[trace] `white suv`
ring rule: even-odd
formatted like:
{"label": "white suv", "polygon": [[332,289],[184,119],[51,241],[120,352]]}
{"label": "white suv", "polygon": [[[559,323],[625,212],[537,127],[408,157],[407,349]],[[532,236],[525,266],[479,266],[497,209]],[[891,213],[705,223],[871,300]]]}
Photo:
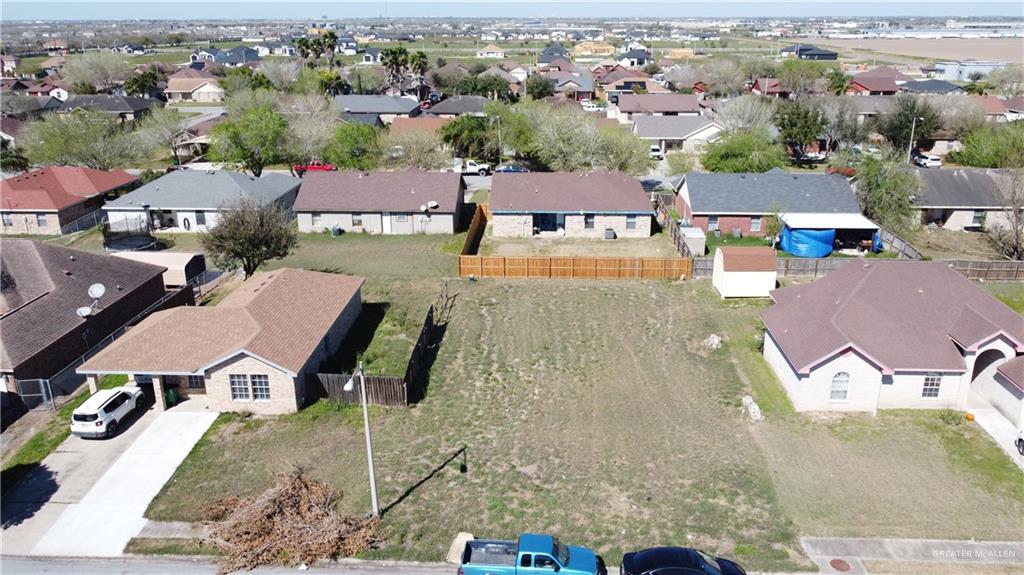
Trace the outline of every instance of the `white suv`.
{"label": "white suv", "polygon": [[72,413],[71,430],[72,434],[82,437],[110,437],[115,435],[120,422],[139,407],[142,391],[137,387],[124,386],[115,388],[99,390],[89,398]]}
{"label": "white suv", "polygon": [[933,154],[921,152],[916,152],[913,156],[913,163],[919,167],[930,168],[942,168],[942,163],[941,158]]}

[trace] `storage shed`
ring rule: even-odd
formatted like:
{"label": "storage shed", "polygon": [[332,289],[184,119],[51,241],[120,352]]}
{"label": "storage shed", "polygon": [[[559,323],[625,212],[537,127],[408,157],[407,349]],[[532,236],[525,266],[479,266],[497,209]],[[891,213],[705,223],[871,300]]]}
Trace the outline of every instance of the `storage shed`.
{"label": "storage shed", "polygon": [[718,247],[714,257],[712,283],[723,298],[750,297],[768,297],[770,292],[776,288],[776,258],[773,248],[767,247]]}
{"label": "storage shed", "polygon": [[185,285],[191,280],[206,270],[205,256],[201,253],[154,251],[125,251],[112,253],[113,256],[144,263],[165,267],[166,271],[162,274],[165,287],[171,288]]}

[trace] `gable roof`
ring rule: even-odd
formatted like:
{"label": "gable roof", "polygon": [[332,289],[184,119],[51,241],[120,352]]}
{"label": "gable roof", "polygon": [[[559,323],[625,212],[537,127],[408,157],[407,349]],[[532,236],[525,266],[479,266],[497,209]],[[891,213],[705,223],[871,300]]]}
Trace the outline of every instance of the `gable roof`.
{"label": "gable roof", "polygon": [[717,248],[716,254],[722,254],[724,271],[737,271],[741,272],[756,271],[768,271],[775,272],[777,268],[777,261],[775,251],[769,246],[723,246]]}
{"label": "gable roof", "polygon": [[692,212],[699,214],[767,214],[777,208],[782,213],[861,213],[852,188],[843,176],[832,174],[792,174],[777,168],[764,173],[707,173],[691,172],[687,174],[685,183]]}
{"label": "gable roof", "polygon": [[82,167],[62,166],[55,166],[29,171],[14,177],[0,181],[0,210],[59,210],[78,203],[84,200],[138,181],[137,177],[123,170],[105,171]]}
{"label": "gable roof", "polygon": [[925,79],[906,82],[899,86],[900,90],[907,92],[925,94],[935,94],[960,93],[964,92],[963,88],[955,84],[943,80],[935,79]]}
{"label": "gable roof", "polygon": [[653,212],[650,201],[639,181],[619,172],[596,172],[497,173],[492,178],[491,209],[494,214],[509,213],[540,212],[635,213],[647,214]]}
{"label": "gable roof", "polygon": [[504,49],[494,44],[489,44],[479,49],[478,52],[504,52]]}
{"label": "gable roof", "polygon": [[0,116],[0,133],[10,137],[16,136],[18,132],[20,132],[24,125],[24,121],[16,117],[6,116]]}
{"label": "gable roof", "polygon": [[713,121],[706,117],[700,116],[636,116],[634,120],[633,129],[637,136],[644,139],[685,139],[695,133],[716,125]]}
{"label": "gable roof", "polygon": [[190,93],[204,85],[209,85],[221,91],[223,91],[216,79],[211,77],[169,77],[164,93]]}
{"label": "gable roof", "polygon": [[459,205],[459,198],[462,193],[462,176],[455,172],[433,172],[411,169],[402,171],[386,172],[330,171],[306,173],[293,209],[297,211],[348,212],[420,212],[420,207],[431,201],[437,202],[438,206],[429,211],[433,213],[454,213]]}
{"label": "gable roof", "polygon": [[516,83],[520,80],[502,68],[496,65],[494,65],[478,75],[478,77],[497,77],[509,83]]}
{"label": "gable roof", "polygon": [[618,59],[620,62],[625,59],[632,60],[648,60],[652,59],[651,53],[645,50],[639,49],[634,49],[626,52],[620,55]]}
{"label": "gable roof", "polygon": [[241,173],[223,170],[210,171],[190,170],[178,170],[165,175],[125,195],[106,203],[103,209],[143,209],[144,205],[164,209],[185,209],[190,208],[215,210],[242,198],[253,198],[265,204],[273,202],[297,189],[300,183],[298,178],[278,173],[265,174],[260,178]]}
{"label": "gable roof", "polygon": [[485,105],[491,100],[483,96],[467,95],[456,95],[448,98],[432,106],[426,113],[434,115],[449,114],[459,115],[466,114],[483,114]]}
{"label": "gable roof", "polygon": [[446,124],[453,120],[450,118],[445,118],[434,116],[418,116],[416,117],[399,117],[395,118],[389,127],[389,132],[396,135],[412,132],[427,132],[431,134],[436,134]]}
{"label": "gable roof", "polygon": [[657,94],[621,94],[617,105],[620,111],[630,113],[699,113],[699,99],[696,95],[688,94]]}
{"label": "gable roof", "polygon": [[986,115],[1004,115],[1007,113],[1007,109],[1003,101],[992,95],[970,95],[971,101],[979,105],[984,110]]}
{"label": "gable roof", "polygon": [[890,77],[876,76],[870,76],[864,77],[859,75],[852,78],[851,85],[858,85],[870,92],[895,92],[899,89],[894,79]]}
{"label": "gable roof", "polygon": [[1003,206],[1000,196],[997,179],[1006,175],[998,170],[974,169],[954,169],[932,170],[914,168],[920,185],[918,192],[914,198],[915,205],[924,208],[999,208]]}
{"label": "gable roof", "polygon": [[963,347],[971,349],[1002,331],[1024,352],[1024,318],[943,262],[899,261],[851,262],[810,284],[772,291],[775,305],[761,313],[764,323],[784,354],[799,373],[808,373],[816,364],[848,349],[854,349],[886,373],[897,371],[963,371],[965,367],[963,356],[954,339]]}
{"label": "gable roof", "polygon": [[1024,391],[1024,356],[1017,356],[1003,363],[997,368],[997,372],[1022,391]]}
{"label": "gable roof", "polygon": [[[98,308],[96,316],[127,301],[136,289],[164,272],[166,268],[111,257],[106,254],[76,250],[48,243],[22,239],[4,239],[0,259],[2,282],[0,286],[0,369],[9,372],[87,321],[75,313],[78,307],[91,305],[94,301],[88,295],[88,287],[94,283],[103,283],[107,288]],[[155,297],[164,295],[161,290]]]}
{"label": "gable roof", "polygon": [[766,94],[779,93],[785,93],[786,91],[782,89],[779,79],[764,77],[766,78],[758,78],[755,82],[753,87]]}
{"label": "gable roof", "polygon": [[896,102],[896,96],[892,95],[866,95],[862,96],[858,95],[843,95],[835,97],[846,98],[852,102],[857,109],[859,115],[876,115],[890,112],[895,108]]}
{"label": "gable roof", "polygon": [[888,78],[897,81],[901,81],[903,82],[912,80],[912,78],[893,67],[883,65],[857,74],[852,78],[855,80],[863,78],[875,77]]}
{"label": "gable roof", "polygon": [[199,373],[219,362],[245,352],[295,375],[301,370],[350,301],[358,295],[364,280],[358,277],[286,268],[274,271],[256,273],[213,307],[178,307],[154,313],[81,366],[78,373]]}
{"label": "gable roof", "polygon": [[102,94],[94,95],[79,95],[71,96],[57,111],[61,113],[71,112],[79,109],[121,114],[126,113],[136,113],[147,110],[156,105],[163,105],[160,101],[148,98]]}
{"label": "gable roof", "polygon": [[1012,98],[1001,100],[1006,110],[1015,112],[1020,113],[1024,112],[1024,96],[1020,97]]}
{"label": "gable roof", "polygon": [[419,107],[419,102],[414,99],[395,96],[375,95],[340,95],[335,97],[334,101],[343,112],[358,114],[409,114]]}

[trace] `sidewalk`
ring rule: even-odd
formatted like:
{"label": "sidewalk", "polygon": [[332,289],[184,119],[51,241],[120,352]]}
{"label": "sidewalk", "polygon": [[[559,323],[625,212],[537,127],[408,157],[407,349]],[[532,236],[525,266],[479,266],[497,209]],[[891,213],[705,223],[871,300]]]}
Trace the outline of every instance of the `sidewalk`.
{"label": "sidewalk", "polygon": [[1017,437],[1018,431],[1010,421],[1000,412],[977,394],[972,391],[969,396],[967,410],[974,415],[976,422],[991,436],[993,440],[1010,458],[1020,469],[1024,472],[1024,457],[1015,449],[1014,442]]}
{"label": "sidewalk", "polygon": [[806,537],[799,539],[805,551],[811,558],[854,558],[862,560],[924,562],[968,564],[1024,565],[1024,542],[998,542],[947,540],[910,539],[826,538]]}

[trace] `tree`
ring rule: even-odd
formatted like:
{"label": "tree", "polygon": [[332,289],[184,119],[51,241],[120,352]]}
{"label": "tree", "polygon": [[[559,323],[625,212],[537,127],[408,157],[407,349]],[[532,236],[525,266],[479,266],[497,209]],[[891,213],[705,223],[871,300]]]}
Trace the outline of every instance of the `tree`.
{"label": "tree", "polygon": [[709,92],[715,96],[730,96],[736,94],[743,88],[745,79],[744,74],[740,67],[735,61],[726,59],[715,59],[705,65],[704,70]]}
{"label": "tree", "polygon": [[1024,156],[1024,122],[1014,122],[1002,124],[986,124],[968,133],[962,140],[963,145],[961,149],[953,151],[949,155],[950,160],[963,165],[984,168],[1013,168]]}
{"label": "tree", "polygon": [[324,50],[327,54],[328,58],[328,64],[330,68],[334,68],[335,52],[337,47],[338,37],[336,33],[332,30],[328,30],[321,35],[322,45]]}
{"label": "tree", "polygon": [[256,90],[246,89],[233,94],[226,99],[223,103],[229,117],[238,117],[250,110],[260,108],[267,108],[272,109],[276,108],[279,102],[279,94],[268,90]]}
{"label": "tree", "polygon": [[694,157],[690,154],[683,152],[667,153],[666,158],[669,175],[674,176],[684,175],[694,170],[696,162]]}
{"label": "tree", "polygon": [[774,168],[780,168],[786,164],[787,156],[784,146],[773,141],[766,130],[745,130],[729,134],[708,146],[702,158],[702,167],[711,172],[764,172]]}
{"label": "tree", "polygon": [[742,78],[752,78],[777,77],[779,70],[779,65],[772,60],[764,58],[747,58],[740,63],[739,67]]}
{"label": "tree", "polygon": [[651,169],[650,147],[648,142],[642,140],[633,133],[616,127],[603,126],[598,129],[598,156],[593,159],[591,167],[617,171],[634,176],[646,174]]}
{"label": "tree", "polygon": [[781,232],[783,227],[783,223],[781,215],[783,208],[779,203],[773,203],[770,207],[770,213],[764,219],[762,223],[762,230],[766,238],[771,238],[772,242],[772,248],[774,249],[779,241]]}
{"label": "tree", "polygon": [[500,78],[493,76],[470,76],[463,77],[456,85],[454,90],[456,94],[465,95],[477,95],[495,99],[508,100],[512,99],[512,93],[508,83]]}
{"label": "tree", "polygon": [[462,115],[446,123],[440,130],[440,135],[443,142],[451,146],[456,156],[460,157],[482,159],[488,161],[497,162],[500,158],[497,141],[497,135],[489,118],[467,115]]}
{"label": "tree", "polygon": [[803,96],[812,92],[817,80],[821,79],[825,68],[818,62],[806,60],[792,59],[783,62],[779,68],[778,74],[779,84],[781,89],[797,96]]}
{"label": "tree", "polygon": [[656,62],[652,62],[645,65],[642,69],[643,73],[652,76],[661,72],[661,68]]}
{"label": "tree", "polygon": [[21,172],[27,170],[31,167],[31,162],[25,156],[21,148],[13,147],[4,147],[0,153],[0,171],[9,172]]}
{"label": "tree", "polygon": [[385,165],[390,168],[418,168],[428,170],[436,170],[450,166],[450,158],[442,149],[440,138],[431,132],[418,130],[399,134],[389,134],[386,139]]}
{"label": "tree", "polygon": [[422,51],[413,52],[409,57],[409,68],[413,73],[418,85],[417,97],[421,99],[427,97],[424,93],[424,84],[425,76],[430,67],[427,55]]}
{"label": "tree", "polygon": [[748,94],[729,100],[720,108],[718,122],[726,131],[731,132],[754,129],[768,128],[772,126],[773,110],[773,104],[771,100],[755,94]]}
{"label": "tree", "polygon": [[837,69],[829,68],[826,76],[827,80],[827,88],[830,93],[837,95],[845,94],[849,88],[852,81],[852,77]]}
{"label": "tree", "polygon": [[1017,64],[998,68],[989,72],[985,79],[986,83],[991,87],[993,92],[1009,98],[1024,96],[1024,64]]}
{"label": "tree", "polygon": [[318,86],[319,92],[331,97],[346,93],[351,89],[346,81],[342,79],[337,70],[332,69],[330,70],[320,70],[318,77]]}
{"label": "tree", "polygon": [[343,123],[336,126],[325,151],[324,159],[340,169],[366,171],[376,169],[380,163],[382,154],[380,137],[377,129],[370,125],[359,123]]}
{"label": "tree", "polygon": [[255,72],[250,68],[242,65],[241,67],[231,68],[226,71],[225,76],[220,82],[221,86],[229,96],[232,94],[245,90],[273,90],[274,86],[266,76],[260,72]]}
{"label": "tree", "polygon": [[997,186],[997,193],[1003,208],[1004,219],[997,223],[989,223],[990,237],[997,250],[1006,257],[1015,260],[1024,260],[1024,156],[1018,156],[1018,161],[1012,169],[1006,170],[993,176]]}
{"label": "tree", "polygon": [[62,73],[64,81],[69,84],[84,84],[94,86],[99,92],[108,92],[127,78],[131,71],[129,63],[123,56],[106,51],[92,51],[67,57]]}
{"label": "tree", "polygon": [[943,128],[957,139],[961,139],[967,134],[985,124],[986,116],[984,109],[973,99],[955,95],[942,95],[931,98],[930,103],[939,111]]}
{"label": "tree", "polygon": [[[906,150],[921,140],[929,138],[941,125],[941,118],[939,113],[928,101],[909,94],[902,93],[897,96],[896,104],[892,112],[879,115],[874,122],[875,131],[884,137],[895,150]],[[910,142],[912,130],[914,142]]]}
{"label": "tree", "polygon": [[358,66],[347,69],[348,82],[351,86],[354,94],[377,94],[381,92],[381,89],[386,79],[386,75],[380,67],[372,66]]}
{"label": "tree", "polygon": [[826,120],[825,126],[822,133],[826,143],[826,148],[830,153],[834,147],[848,147],[863,140],[865,135],[863,128],[859,121],[859,112],[853,101],[847,96],[839,96],[837,97],[824,99],[821,104],[821,111]]}
{"label": "tree", "polygon": [[124,82],[123,87],[125,93],[131,96],[146,96],[153,92],[157,87],[161,79],[160,75],[155,69],[151,68],[141,73],[135,74],[130,77]]}
{"label": "tree", "polygon": [[897,234],[910,235],[917,227],[914,218],[916,211],[911,198],[917,193],[919,184],[916,177],[901,160],[902,155],[897,151],[894,156],[883,158],[865,157],[857,173],[855,186],[859,202],[865,215],[880,225]]}
{"label": "tree", "polygon": [[798,100],[787,100],[779,103],[774,116],[774,121],[780,132],[780,138],[790,148],[793,157],[797,164],[803,163],[806,152],[806,146],[816,141],[822,133],[827,124],[827,119],[817,106]]}
{"label": "tree", "polygon": [[182,125],[184,118],[177,109],[166,107],[154,107],[145,117],[138,121],[139,126],[136,132],[144,147],[169,149],[176,165],[181,163],[176,146],[183,132]]}
{"label": "tree", "polygon": [[[331,106],[323,96],[310,94],[290,96],[285,108],[285,116],[287,120],[287,131],[284,143],[285,155],[290,164],[305,164],[315,160],[323,160],[335,129],[335,115]],[[334,70],[324,70],[324,72],[334,72]]]}
{"label": "tree", "polygon": [[270,260],[284,258],[297,246],[298,238],[290,214],[275,203],[264,204],[255,199],[244,198],[232,204],[223,207],[218,223],[206,232],[200,232],[199,239],[206,253],[223,269],[234,269],[241,267],[247,279],[253,275],[261,265]]}
{"label": "tree", "polygon": [[103,170],[109,170],[127,166],[140,157],[141,148],[127,127],[115,118],[103,113],[81,111],[68,114],[50,114],[41,119],[27,123],[19,134],[18,141],[26,158],[34,165],[57,165],[80,166]]}
{"label": "tree", "polygon": [[535,74],[528,77],[524,86],[526,94],[531,98],[535,100],[539,100],[554,95],[554,85],[552,80],[541,74]]}
{"label": "tree", "polygon": [[296,81],[303,67],[298,61],[292,60],[266,60],[260,66],[259,71],[264,76],[274,89],[281,91],[287,91]]}
{"label": "tree", "polygon": [[394,87],[400,85],[405,75],[406,69],[409,63],[409,54],[405,47],[399,46],[400,47],[387,48],[382,51],[381,56],[381,63],[387,73],[387,81],[390,86]]}
{"label": "tree", "polygon": [[265,166],[284,160],[282,151],[287,132],[287,121],[282,115],[270,108],[254,108],[236,117],[232,117],[213,128],[211,138],[210,157],[216,161],[235,163],[252,172],[255,177],[260,177]]}
{"label": "tree", "polygon": [[306,37],[301,37],[296,42],[296,51],[300,58],[305,62],[309,57],[311,53],[311,46],[310,39]]}

